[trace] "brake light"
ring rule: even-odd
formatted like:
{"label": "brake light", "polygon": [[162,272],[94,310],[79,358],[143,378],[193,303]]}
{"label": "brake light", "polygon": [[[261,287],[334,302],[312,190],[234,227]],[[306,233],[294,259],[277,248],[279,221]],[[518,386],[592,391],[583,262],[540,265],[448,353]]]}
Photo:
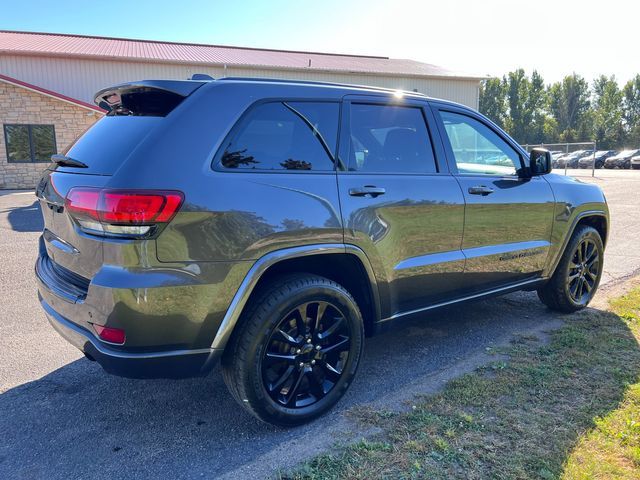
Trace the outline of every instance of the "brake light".
{"label": "brake light", "polygon": [[125,331],[119,328],[107,327],[95,324],[91,324],[101,340],[105,340],[104,341],[116,344],[124,344],[125,340]]}
{"label": "brake light", "polygon": [[127,236],[138,237],[150,234],[156,229],[158,225],[170,222],[180,207],[183,201],[183,193],[174,191],[134,191],[106,190],[84,187],[75,187],[68,192],[65,202],[66,210],[77,222],[81,229],[88,233],[118,236]]}

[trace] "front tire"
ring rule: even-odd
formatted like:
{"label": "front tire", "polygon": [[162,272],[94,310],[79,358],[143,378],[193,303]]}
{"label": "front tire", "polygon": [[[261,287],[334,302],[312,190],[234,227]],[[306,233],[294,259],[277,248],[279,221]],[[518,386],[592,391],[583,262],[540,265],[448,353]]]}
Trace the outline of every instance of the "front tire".
{"label": "front tire", "polygon": [[551,279],[543,286],[537,290],[540,300],[551,309],[565,313],[571,313],[586,307],[592,299],[598,287],[602,273],[604,248],[599,232],[591,226],[579,225],[574,232]]}
{"label": "front tire", "polygon": [[344,287],[326,278],[307,273],[282,277],[260,292],[246,307],[222,359],[223,375],[228,388],[238,403],[250,413],[265,422],[281,426],[301,425],[318,417],[334,406],[344,394],[353,380],[361,358],[364,339],[363,321],[357,303]]}

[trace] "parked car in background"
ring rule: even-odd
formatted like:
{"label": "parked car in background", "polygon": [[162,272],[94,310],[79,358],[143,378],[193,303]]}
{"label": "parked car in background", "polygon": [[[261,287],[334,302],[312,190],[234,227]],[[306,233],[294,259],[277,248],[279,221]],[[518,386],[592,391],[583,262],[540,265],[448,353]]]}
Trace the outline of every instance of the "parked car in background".
{"label": "parked car in background", "polygon": [[630,162],[631,164],[631,168],[634,169],[640,169],[640,155],[635,155],[637,156],[632,157]]}
{"label": "parked car in background", "polygon": [[552,157],[552,164],[553,168],[564,168],[564,160],[572,154],[568,153],[561,153]]}
{"label": "parked car in background", "polygon": [[559,168],[559,160],[569,155],[568,153],[562,152],[556,151],[558,152],[552,153],[552,168]]}
{"label": "parked car in background", "polygon": [[[238,404],[261,420],[279,425],[297,425],[318,417],[336,404],[354,380],[367,336],[383,331],[391,324],[443,306],[520,290],[536,290],[541,301],[555,311],[573,312],[588,306],[599,285],[609,224],[608,206],[599,186],[550,173],[550,152],[537,147],[529,154],[490,120],[470,108],[411,92],[297,81],[228,78],[208,81],[147,80],[110,87],[96,94],[96,103],[109,111],[62,154],[53,156],[36,189],[44,221],[35,271],[39,300],[54,329],[108,372],[129,378],[203,376],[220,361],[225,382]],[[380,375],[394,373],[385,360]],[[215,416],[216,398],[209,398]]]}
{"label": "parked car in background", "polygon": [[609,169],[616,168],[622,168],[627,169],[631,167],[631,158],[636,156],[640,154],[640,149],[635,149],[633,150],[625,150],[605,160],[604,167]]}
{"label": "parked car in background", "polygon": [[593,150],[579,150],[572,152],[565,156],[558,159],[558,168],[577,168],[579,160],[582,158],[593,154]]}
{"label": "parked car in background", "polygon": [[601,150],[595,152],[595,155],[587,155],[579,159],[578,164],[578,168],[592,168],[595,162],[595,168],[599,169],[603,167],[606,159],[613,156],[617,154],[617,152],[613,150]]}

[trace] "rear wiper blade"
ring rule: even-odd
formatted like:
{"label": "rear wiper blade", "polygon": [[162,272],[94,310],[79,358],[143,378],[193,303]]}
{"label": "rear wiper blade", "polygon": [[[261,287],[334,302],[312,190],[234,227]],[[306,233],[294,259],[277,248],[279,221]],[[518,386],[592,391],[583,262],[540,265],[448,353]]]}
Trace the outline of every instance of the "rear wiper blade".
{"label": "rear wiper blade", "polygon": [[65,166],[81,168],[88,168],[88,165],[80,161],[76,160],[64,155],[59,154],[55,154],[51,156],[52,162],[56,163],[61,166]]}

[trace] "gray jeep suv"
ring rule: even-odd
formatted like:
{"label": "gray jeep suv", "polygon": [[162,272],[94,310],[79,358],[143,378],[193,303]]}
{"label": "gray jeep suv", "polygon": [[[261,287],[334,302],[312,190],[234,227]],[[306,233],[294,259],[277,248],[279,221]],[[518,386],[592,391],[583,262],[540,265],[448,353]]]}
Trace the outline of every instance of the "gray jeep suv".
{"label": "gray jeep suv", "polygon": [[552,309],[570,313],[588,305],[600,281],[609,222],[606,201],[599,187],[550,173],[550,154],[536,149],[529,155],[492,122],[469,108],[414,93],[354,86],[260,79],[227,78],[206,81],[142,81],[119,85],[99,92],[95,101],[109,112],[63,153],[53,157],[37,188],[45,223],[36,266],[40,302],[51,324],[65,338],[110,373],[131,377],[178,377],[206,374],[220,361],[226,383],[239,404],[264,421],[282,425],[299,424],[319,416],[337,402],[354,379],[366,337],[397,321],[446,305],[519,290],[537,290],[540,299]]}

